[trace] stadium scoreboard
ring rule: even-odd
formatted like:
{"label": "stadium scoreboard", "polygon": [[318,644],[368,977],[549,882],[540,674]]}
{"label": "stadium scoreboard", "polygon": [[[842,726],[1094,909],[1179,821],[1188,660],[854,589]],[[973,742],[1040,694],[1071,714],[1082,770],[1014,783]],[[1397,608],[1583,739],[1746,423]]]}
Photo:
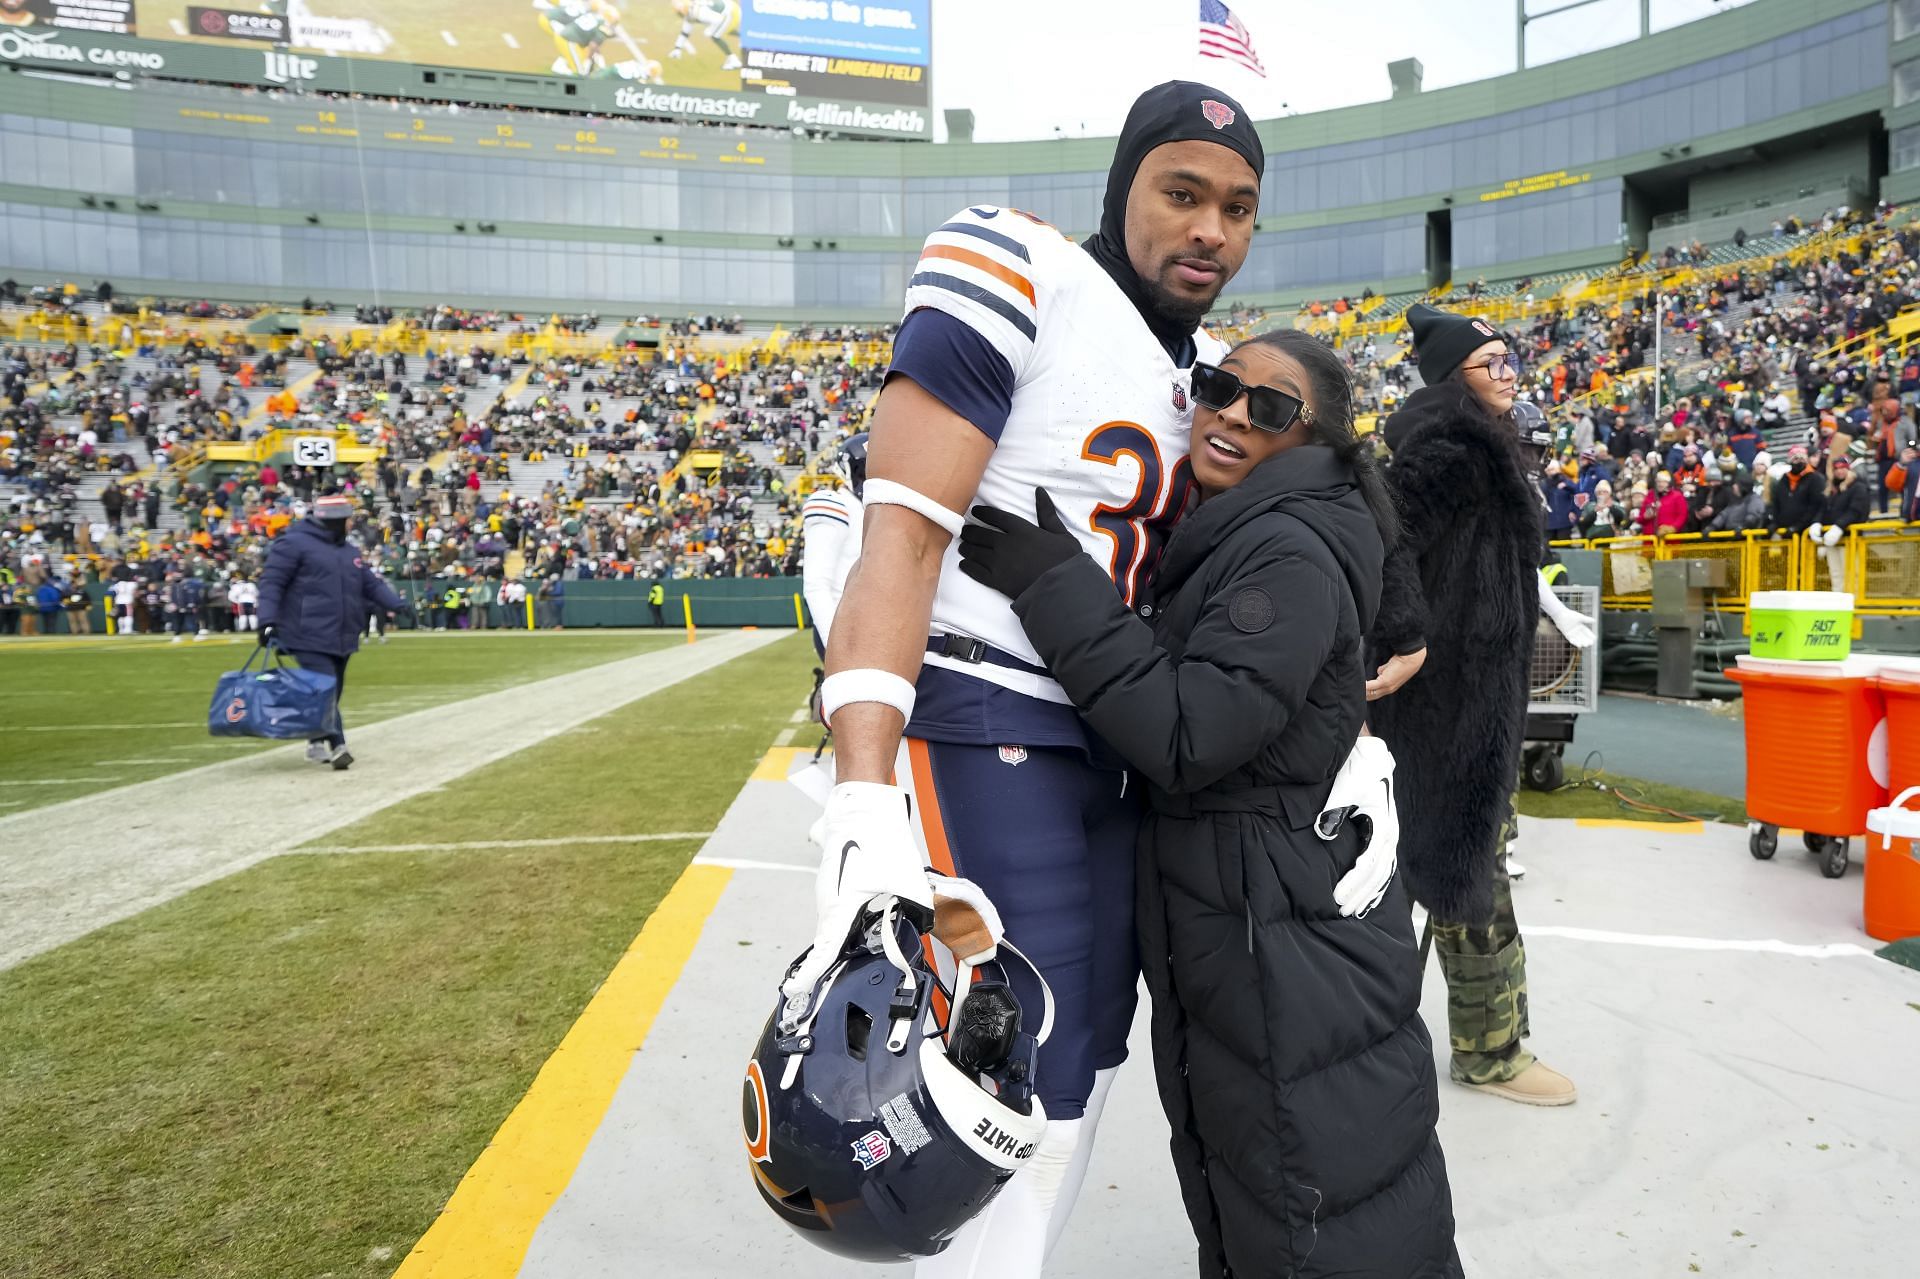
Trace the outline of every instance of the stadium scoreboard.
{"label": "stadium scoreboard", "polygon": [[183,0],[0,0],[0,63],[375,95],[813,129],[882,137],[931,139],[931,0],[337,0],[263,0],[251,7],[191,4]]}
{"label": "stadium scoreboard", "polygon": [[[205,98],[180,93],[156,98],[168,115],[202,133],[229,137],[429,151],[440,154],[499,155],[618,164],[664,164],[678,167],[790,171],[791,140],[778,136],[632,122],[574,123],[563,118],[527,116],[508,121],[455,114],[412,115],[376,105],[299,99],[251,104],[243,108],[209,106]],[[149,121],[161,124],[159,111]]]}

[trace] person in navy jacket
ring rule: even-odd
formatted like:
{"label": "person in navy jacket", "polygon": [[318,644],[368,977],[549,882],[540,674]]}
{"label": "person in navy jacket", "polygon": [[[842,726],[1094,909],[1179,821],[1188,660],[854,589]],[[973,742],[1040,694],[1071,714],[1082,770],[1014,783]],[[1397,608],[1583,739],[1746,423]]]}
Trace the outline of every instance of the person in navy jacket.
{"label": "person in navy jacket", "polygon": [[407,609],[405,601],[369,567],[359,546],[346,538],[353,505],[344,496],[327,495],[314,502],[312,516],[295,524],[273,543],[259,581],[259,643],[279,645],[305,669],[331,675],[336,681],[331,733],[308,742],[307,759],[343,770],[351,765],[338,705],[347,666],[374,609],[393,614]]}

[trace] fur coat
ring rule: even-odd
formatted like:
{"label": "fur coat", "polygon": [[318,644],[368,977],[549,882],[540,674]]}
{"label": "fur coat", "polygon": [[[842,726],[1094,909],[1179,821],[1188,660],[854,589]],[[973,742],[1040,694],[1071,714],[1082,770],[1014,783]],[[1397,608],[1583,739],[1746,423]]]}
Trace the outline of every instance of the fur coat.
{"label": "fur coat", "polygon": [[1526,714],[1528,666],[1539,616],[1537,574],[1542,555],[1541,498],[1524,470],[1513,431],[1465,405],[1460,387],[1443,384],[1417,390],[1383,428],[1393,457],[1387,475],[1404,519],[1401,541],[1387,559],[1381,608],[1370,641],[1372,661],[1426,647],[1426,664],[1399,692],[1372,704],[1372,728],[1389,743],[1396,759],[1401,826],[1399,864],[1412,895],[1442,922],[1484,924],[1492,917],[1497,836],[1517,781]]}

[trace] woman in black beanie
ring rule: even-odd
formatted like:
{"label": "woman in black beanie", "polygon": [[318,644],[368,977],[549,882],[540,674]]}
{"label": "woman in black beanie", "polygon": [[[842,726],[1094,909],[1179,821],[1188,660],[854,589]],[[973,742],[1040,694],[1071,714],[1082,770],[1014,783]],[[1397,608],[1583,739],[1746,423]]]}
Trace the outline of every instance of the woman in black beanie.
{"label": "woman in black beanie", "polygon": [[1454,1082],[1529,1105],[1564,1105],[1576,1100],[1573,1082],[1537,1061],[1521,1044],[1529,1032],[1524,948],[1515,920],[1503,852],[1517,825],[1512,801],[1526,717],[1528,662],[1540,614],[1541,494],[1524,460],[1512,414],[1519,361],[1490,323],[1417,304],[1409,312],[1418,369],[1427,385],[1414,393],[1382,430],[1392,456],[1388,477],[1403,515],[1403,540],[1387,560],[1382,605],[1370,640],[1380,671],[1368,687],[1373,726],[1399,760],[1400,866],[1412,895],[1428,909],[1447,987]]}

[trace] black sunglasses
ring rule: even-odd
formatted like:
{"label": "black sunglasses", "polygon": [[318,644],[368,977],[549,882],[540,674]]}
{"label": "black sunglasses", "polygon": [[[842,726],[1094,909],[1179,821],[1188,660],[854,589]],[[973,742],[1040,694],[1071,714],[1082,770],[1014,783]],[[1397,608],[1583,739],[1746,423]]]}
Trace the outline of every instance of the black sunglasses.
{"label": "black sunglasses", "polygon": [[1249,386],[1233,373],[1211,364],[1196,362],[1191,369],[1191,393],[1196,403],[1215,411],[1225,410],[1244,394],[1248,397],[1248,422],[1255,428],[1275,434],[1284,433],[1297,421],[1312,425],[1312,411],[1300,398],[1269,386]]}

